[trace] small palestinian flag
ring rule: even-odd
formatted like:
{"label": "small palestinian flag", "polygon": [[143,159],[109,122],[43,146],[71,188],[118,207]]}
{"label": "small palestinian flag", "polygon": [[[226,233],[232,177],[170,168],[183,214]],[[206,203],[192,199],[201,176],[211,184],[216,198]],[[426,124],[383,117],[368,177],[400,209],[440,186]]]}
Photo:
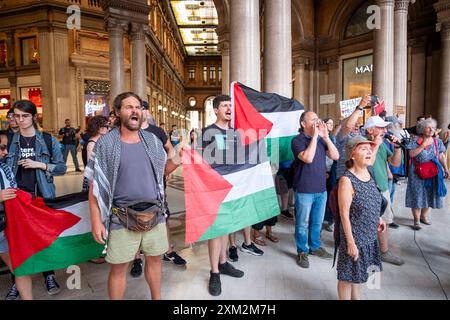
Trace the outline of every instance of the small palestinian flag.
{"label": "small palestinian flag", "polygon": [[14,275],[19,276],[34,274],[40,272],[59,269],[84,262],[101,256],[104,246],[99,244],[94,241],[91,231],[87,193],[76,193],[50,200],[44,200],[39,197],[32,199],[32,195],[17,189],[17,197],[4,203],[7,217],[7,226],[5,231],[8,242]]}
{"label": "small palestinian flag", "polygon": [[[250,143],[265,137],[267,146],[267,153],[272,164],[294,159],[291,150],[291,141],[298,133],[300,117],[304,110],[304,106],[295,99],[289,99],[273,93],[262,93],[245,86],[238,82],[232,82],[230,91],[234,108],[234,122],[232,125],[235,129],[250,133],[245,138],[245,143]],[[256,134],[252,134],[251,130],[256,130]]]}
{"label": "small palestinian flag", "polygon": [[[240,159],[235,158],[233,164],[211,164],[202,157],[201,153],[193,149],[189,151],[183,150],[182,155],[184,182],[185,186],[186,226],[186,244],[214,238],[234,232],[268,219],[279,214],[279,208],[270,166],[266,153],[265,139],[247,146],[247,151]],[[207,154],[204,149],[203,155]],[[228,152],[231,148],[226,148]]]}

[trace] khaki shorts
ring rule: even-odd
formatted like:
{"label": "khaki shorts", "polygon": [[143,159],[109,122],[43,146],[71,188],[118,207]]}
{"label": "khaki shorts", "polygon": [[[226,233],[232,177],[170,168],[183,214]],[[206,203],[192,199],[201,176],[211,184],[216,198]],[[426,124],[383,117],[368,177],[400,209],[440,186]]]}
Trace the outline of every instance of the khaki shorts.
{"label": "khaki shorts", "polygon": [[166,223],[160,223],[148,232],[137,232],[131,231],[125,228],[111,231],[108,239],[108,243],[106,261],[111,264],[120,264],[129,262],[133,260],[138,250],[141,250],[145,256],[158,256],[164,254],[168,249],[168,240],[166,227]]}
{"label": "khaki shorts", "polygon": [[391,203],[390,200],[390,193],[388,189],[387,191],[383,192],[382,193],[382,194],[385,198],[387,200],[387,204],[386,209],[383,215],[382,214],[382,219],[384,220],[386,224],[389,224],[393,222],[394,214],[393,208]]}

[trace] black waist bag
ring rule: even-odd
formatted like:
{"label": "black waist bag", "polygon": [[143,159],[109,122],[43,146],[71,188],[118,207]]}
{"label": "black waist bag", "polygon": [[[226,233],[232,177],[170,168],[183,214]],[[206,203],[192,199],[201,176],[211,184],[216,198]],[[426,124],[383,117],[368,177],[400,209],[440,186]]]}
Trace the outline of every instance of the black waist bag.
{"label": "black waist bag", "polygon": [[127,204],[126,206],[119,206],[113,205],[112,209],[112,213],[116,216],[121,224],[126,228],[131,231],[140,232],[145,232],[149,231],[153,228],[158,224],[159,217],[164,216],[163,206],[161,202],[157,200],[152,200],[148,201],[139,201]]}

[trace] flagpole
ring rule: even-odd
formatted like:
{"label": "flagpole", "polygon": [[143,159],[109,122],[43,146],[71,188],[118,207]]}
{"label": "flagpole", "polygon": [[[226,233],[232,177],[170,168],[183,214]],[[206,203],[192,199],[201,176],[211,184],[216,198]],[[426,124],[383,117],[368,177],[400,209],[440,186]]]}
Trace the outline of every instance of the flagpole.
{"label": "flagpole", "polygon": [[234,85],[238,82],[234,81],[233,81],[230,86],[230,90],[231,104],[231,113],[232,111],[230,127],[232,128],[236,127],[234,126],[235,122],[235,109],[234,92]]}

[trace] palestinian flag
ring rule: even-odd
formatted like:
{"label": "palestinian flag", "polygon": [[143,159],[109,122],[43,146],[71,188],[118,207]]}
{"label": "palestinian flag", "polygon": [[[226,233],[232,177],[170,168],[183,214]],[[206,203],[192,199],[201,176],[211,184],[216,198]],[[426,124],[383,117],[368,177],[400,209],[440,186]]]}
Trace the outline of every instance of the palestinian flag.
{"label": "palestinian flag", "polygon": [[189,151],[183,150],[182,157],[185,192],[186,220],[186,244],[214,238],[234,232],[268,219],[279,214],[279,207],[270,166],[266,153],[266,147],[263,138],[262,140],[247,146],[247,151],[234,159],[233,164],[217,164],[206,161],[205,150],[203,150],[203,158],[201,152],[193,149]]}
{"label": "palestinian flag", "polygon": [[[268,157],[272,163],[277,163],[294,159],[291,149],[291,141],[298,133],[300,116],[304,110],[304,106],[295,99],[289,99],[274,93],[262,93],[245,86],[237,82],[232,82],[230,91],[234,108],[234,122],[231,127],[244,132],[249,132],[245,137],[245,143],[251,143],[262,138],[266,139]],[[252,132],[256,129],[256,134]]]}
{"label": "palestinian flag", "polygon": [[7,226],[5,230],[8,241],[13,270],[16,277],[51,270],[59,269],[84,262],[90,259],[101,257],[104,246],[95,242],[92,235],[87,197],[87,193],[76,193],[50,200],[44,200],[39,197],[32,199],[32,195],[17,189],[17,198],[5,202],[5,208],[7,219]]}

